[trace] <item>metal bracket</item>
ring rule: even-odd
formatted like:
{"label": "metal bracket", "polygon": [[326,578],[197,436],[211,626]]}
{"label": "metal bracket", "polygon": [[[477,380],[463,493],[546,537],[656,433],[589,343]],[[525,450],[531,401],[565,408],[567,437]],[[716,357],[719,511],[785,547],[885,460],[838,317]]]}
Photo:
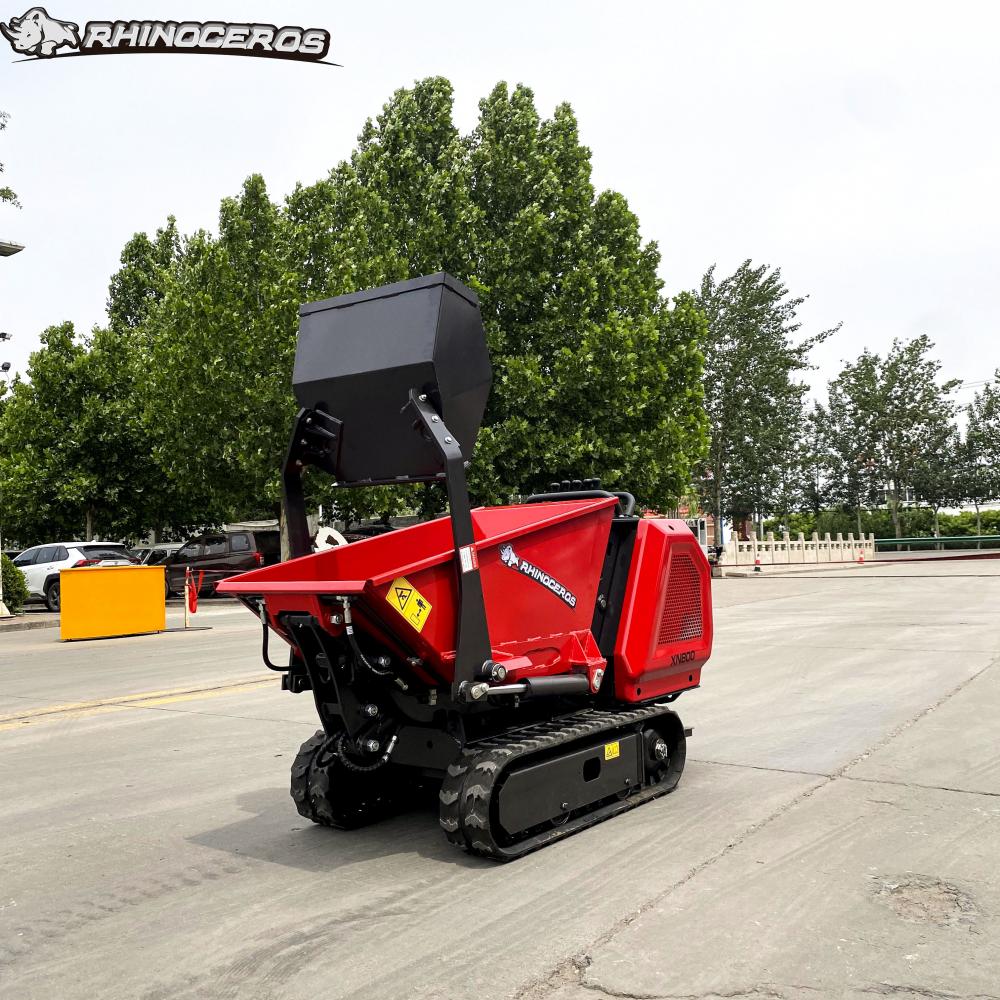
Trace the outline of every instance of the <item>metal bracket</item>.
{"label": "metal bracket", "polygon": [[313,465],[336,476],[342,433],[342,421],[321,410],[304,408],[299,411],[293,429],[288,450],[282,469],[282,484],[290,557],[294,558],[311,553],[311,540],[308,527],[302,478],[302,472],[306,465]]}
{"label": "metal bracket", "polygon": [[484,663],[492,657],[481,579],[474,547],[474,532],[465,471],[465,461],[460,446],[426,396],[411,388],[406,408],[414,416],[417,428],[422,430],[436,449],[444,464],[455,555],[459,602],[457,618],[456,657],[452,695],[457,703],[468,702],[467,693]]}

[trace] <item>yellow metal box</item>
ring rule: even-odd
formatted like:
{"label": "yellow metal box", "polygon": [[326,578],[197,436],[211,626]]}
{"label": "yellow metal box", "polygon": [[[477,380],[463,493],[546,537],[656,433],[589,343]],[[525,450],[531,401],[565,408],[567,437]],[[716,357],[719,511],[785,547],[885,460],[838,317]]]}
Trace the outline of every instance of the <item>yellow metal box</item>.
{"label": "yellow metal box", "polygon": [[164,566],[98,566],[65,569],[60,572],[60,639],[65,640],[100,638],[163,631],[166,626],[165,571]]}

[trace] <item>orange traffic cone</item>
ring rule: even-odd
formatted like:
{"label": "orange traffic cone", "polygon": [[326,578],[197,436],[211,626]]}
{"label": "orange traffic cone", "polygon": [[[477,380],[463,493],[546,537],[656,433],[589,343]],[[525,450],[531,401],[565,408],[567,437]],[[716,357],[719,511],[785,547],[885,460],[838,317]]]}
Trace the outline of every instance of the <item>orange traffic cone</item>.
{"label": "orange traffic cone", "polygon": [[761,565],[759,557],[760,556],[756,556],[754,563],[754,573],[761,573]]}
{"label": "orange traffic cone", "polygon": [[857,561],[858,565],[864,565],[865,561],[864,556],[864,550],[862,547],[859,551],[859,555]]}

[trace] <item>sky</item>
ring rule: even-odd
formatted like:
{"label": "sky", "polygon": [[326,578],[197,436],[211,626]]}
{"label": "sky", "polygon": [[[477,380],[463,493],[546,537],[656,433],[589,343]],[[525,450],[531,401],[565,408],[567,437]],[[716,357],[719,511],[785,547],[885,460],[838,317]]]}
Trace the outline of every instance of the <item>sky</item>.
{"label": "sky", "polygon": [[[667,294],[694,287],[713,262],[724,275],[747,259],[779,268],[791,293],[809,297],[800,312],[804,335],[842,323],[842,331],[813,351],[815,392],[863,348],[884,352],[895,337],[931,336],[945,376],[966,380],[954,398],[963,405],[1000,364],[1000,130],[997,125],[1000,102],[1000,4],[844,1],[836,5],[785,2],[527,3],[288,2],[47,0],[50,15],[66,20],[131,19],[258,21],[329,29],[334,67],[219,56],[135,55],[22,62],[0,37],[0,108],[12,116],[0,142],[5,178],[24,202],[21,211],[0,205],[0,239],[26,244],[24,253],[0,261],[0,327],[15,338],[0,347],[0,358],[23,370],[43,328],[70,319],[82,332],[103,321],[108,283],[125,242],[138,230],[153,231],[173,213],[182,232],[215,227],[220,199],[236,193],[250,172],[262,173],[275,200],[324,175],[353,149],[358,133],[394,90],[428,75],[446,75],[455,87],[455,122],[465,133],[475,126],[478,102],[498,80],[529,85],[545,116],[562,100],[572,104],[592,155],[594,184],[622,192],[639,218],[644,238],[658,242]],[[0,22],[23,13],[30,0],[0,0]]]}

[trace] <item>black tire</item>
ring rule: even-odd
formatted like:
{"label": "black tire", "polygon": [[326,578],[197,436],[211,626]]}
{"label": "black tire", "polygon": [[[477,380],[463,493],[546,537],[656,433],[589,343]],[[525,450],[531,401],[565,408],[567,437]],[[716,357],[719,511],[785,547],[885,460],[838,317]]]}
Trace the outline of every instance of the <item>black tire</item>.
{"label": "black tire", "polygon": [[45,590],[44,598],[46,606],[50,612],[57,613],[60,611],[61,595],[59,579],[57,579],[48,584]]}
{"label": "black tire", "polygon": [[290,793],[300,815],[319,825],[345,830],[354,829],[386,817],[398,811],[405,798],[401,772],[388,764],[374,771],[366,772],[352,771],[345,766],[336,752],[336,737],[330,738],[321,730],[302,745],[291,769]]}

